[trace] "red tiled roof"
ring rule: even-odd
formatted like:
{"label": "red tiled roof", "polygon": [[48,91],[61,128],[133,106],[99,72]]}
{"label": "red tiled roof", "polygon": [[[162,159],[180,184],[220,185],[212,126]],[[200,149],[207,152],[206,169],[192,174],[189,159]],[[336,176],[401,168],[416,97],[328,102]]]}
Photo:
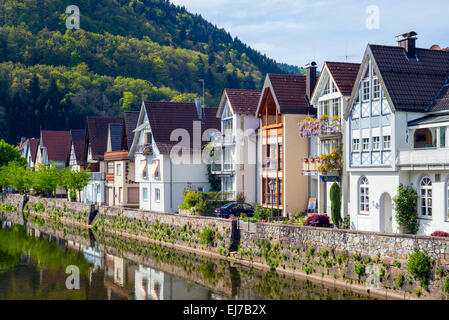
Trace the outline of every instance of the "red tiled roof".
{"label": "red tiled roof", "polygon": [[39,144],[39,139],[32,138],[30,139],[29,140],[29,144],[30,152],[33,164],[34,162],[35,164],[37,152]]}
{"label": "red tiled roof", "polygon": [[261,93],[261,90],[252,90],[230,89],[225,89],[224,93],[225,93],[233,110],[237,114],[249,114],[254,115],[257,109]]}
{"label": "red tiled roof", "polygon": [[201,123],[194,103],[155,102],[145,102],[146,112],[148,116],[153,137],[160,152],[164,154],[169,154],[173,146],[177,145],[181,141],[170,141],[170,137],[173,131],[177,129],[182,129],[188,131],[190,138],[190,148],[193,148],[193,142],[194,138],[193,131],[194,122],[197,121],[201,124],[201,134],[207,129],[212,128],[219,130],[219,122],[215,116],[216,110],[215,108],[204,108],[204,124]]}
{"label": "red tiled roof", "polygon": [[370,45],[369,47],[373,55],[382,77],[388,92],[396,109],[400,111],[416,111],[418,112],[429,111],[429,107],[449,76],[449,52],[441,50],[434,50],[417,48],[416,51],[417,60],[411,60],[408,59],[403,48],[399,47],[376,45]]}
{"label": "red tiled roof", "polygon": [[351,95],[353,87],[357,77],[360,66],[359,63],[332,62],[325,61],[325,64],[328,68],[332,76],[335,81],[338,88],[342,95]]}
{"label": "red tiled roof", "polygon": [[310,109],[306,99],[306,76],[298,75],[288,75],[272,74],[268,74],[269,79],[270,81],[280,109],[280,113],[307,113]]}
{"label": "red tiled roof", "polygon": [[71,145],[71,136],[69,131],[42,131],[42,143],[47,149],[48,161],[68,161],[70,155]]}
{"label": "red tiled roof", "polygon": [[[86,138],[86,142],[85,149],[90,143],[92,154],[92,159],[102,161],[104,158],[104,154],[107,149],[108,129],[109,123],[116,124],[123,124],[124,122],[123,118],[105,117],[87,117]],[[87,153],[86,151],[83,158],[86,158]]]}

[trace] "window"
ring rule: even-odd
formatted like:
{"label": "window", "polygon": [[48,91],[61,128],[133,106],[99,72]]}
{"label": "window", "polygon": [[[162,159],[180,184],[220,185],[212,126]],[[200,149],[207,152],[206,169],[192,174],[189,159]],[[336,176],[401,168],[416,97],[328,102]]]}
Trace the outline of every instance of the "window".
{"label": "window", "polygon": [[333,99],[332,101],[332,105],[333,117],[338,117],[340,116],[339,111],[340,99]]}
{"label": "window", "polygon": [[380,150],[380,137],[376,136],[378,137],[373,137],[373,150]]}
{"label": "window", "polygon": [[440,146],[441,148],[445,148],[446,146],[446,139],[447,131],[448,133],[447,127],[441,127],[439,128],[440,132]]}
{"label": "window", "polygon": [[368,180],[366,177],[362,177],[360,181],[360,187],[359,191],[360,193],[359,197],[360,201],[360,206],[359,206],[361,215],[362,214],[369,214],[369,187]]}
{"label": "window", "polygon": [[122,203],[123,201],[123,189],[121,186],[119,189],[119,203]]}
{"label": "window", "polygon": [[362,151],[369,151],[369,143],[370,139],[368,138],[363,138]]}
{"label": "window", "polygon": [[380,98],[380,83],[378,78],[374,78],[373,81],[373,99],[377,99]]}
{"label": "window", "polygon": [[384,136],[383,139],[383,149],[386,150],[390,150],[391,148],[391,136]]}
{"label": "window", "polygon": [[114,163],[112,162],[108,162],[107,165],[107,174],[109,175],[113,175],[114,173]]}
{"label": "window", "polygon": [[360,139],[353,139],[353,145],[352,150],[353,152],[357,152],[360,151]]}
{"label": "window", "polygon": [[326,85],[325,89],[324,90],[324,95],[331,93],[330,92],[329,81]]}
{"label": "window", "polygon": [[146,134],[145,132],[145,144],[152,144],[152,134],[151,132],[147,132]]}
{"label": "window", "polygon": [[338,92],[338,90],[336,86],[332,80],[331,79],[331,83],[332,93],[334,93]]}
{"label": "window", "polygon": [[321,116],[325,116],[323,115],[329,116],[330,114],[329,105],[329,101],[322,101],[321,103],[320,101],[321,107]]}
{"label": "window", "polygon": [[156,202],[160,202],[160,190],[159,188],[155,188],[155,200]]}
{"label": "window", "polygon": [[449,179],[447,183],[446,181],[446,206],[447,204],[446,213],[446,218],[448,222],[449,220]]}
{"label": "window", "polygon": [[369,80],[364,80],[362,83],[362,100],[365,101],[369,100],[370,96],[370,93]]}
{"label": "window", "polygon": [[432,183],[429,177],[425,177],[421,180],[420,187],[420,212],[421,216],[426,217],[431,217],[432,215]]}
{"label": "window", "polygon": [[143,188],[143,199],[144,201],[148,201],[148,188]]}
{"label": "window", "polygon": [[122,175],[121,170],[121,164],[117,164],[117,176],[121,176]]}

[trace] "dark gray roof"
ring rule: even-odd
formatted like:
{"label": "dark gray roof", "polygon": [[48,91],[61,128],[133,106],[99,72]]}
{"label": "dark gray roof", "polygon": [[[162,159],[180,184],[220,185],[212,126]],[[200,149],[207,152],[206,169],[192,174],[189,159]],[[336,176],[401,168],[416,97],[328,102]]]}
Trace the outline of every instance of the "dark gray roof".
{"label": "dark gray roof", "polygon": [[431,106],[442,87],[449,77],[449,52],[441,50],[434,50],[417,48],[416,53],[417,59],[408,59],[404,48],[396,46],[369,45],[382,78],[396,110],[401,111],[408,111],[423,112],[430,111]]}
{"label": "dark gray roof", "polygon": [[123,134],[123,129],[124,129],[122,124],[114,124],[110,123],[109,126],[109,131],[111,142],[111,152],[118,151],[122,150]]}
{"label": "dark gray roof", "polygon": [[127,138],[127,144],[128,150],[130,150],[133,142],[134,136],[135,135],[134,130],[136,129],[140,112],[136,111],[126,111],[128,112],[124,112],[125,126],[125,130]]}

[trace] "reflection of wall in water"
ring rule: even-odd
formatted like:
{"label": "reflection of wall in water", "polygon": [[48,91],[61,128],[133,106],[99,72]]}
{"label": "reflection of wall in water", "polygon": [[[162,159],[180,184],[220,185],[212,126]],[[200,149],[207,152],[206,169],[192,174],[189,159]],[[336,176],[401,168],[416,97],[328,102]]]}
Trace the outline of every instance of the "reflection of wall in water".
{"label": "reflection of wall in water", "polygon": [[135,299],[138,300],[206,300],[210,299],[210,291],[207,289],[194,284],[191,286],[186,284],[185,280],[170,275],[160,271],[155,270],[151,268],[140,266],[138,270],[135,273]]}

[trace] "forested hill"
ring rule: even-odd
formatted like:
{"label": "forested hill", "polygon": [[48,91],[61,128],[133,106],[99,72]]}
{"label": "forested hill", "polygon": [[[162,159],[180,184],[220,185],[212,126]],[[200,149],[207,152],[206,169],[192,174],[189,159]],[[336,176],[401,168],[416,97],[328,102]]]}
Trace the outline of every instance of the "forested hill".
{"label": "forested hill", "polygon": [[[8,142],[15,143],[23,136],[39,136],[39,125],[46,129],[83,128],[86,115],[117,115],[124,110],[138,110],[143,99],[186,101],[202,94],[202,83],[198,80],[205,79],[206,105],[214,106],[218,104],[223,89],[227,87],[252,89],[259,88],[266,73],[287,73],[288,69],[247,46],[224,30],[218,28],[202,18],[164,0],[83,0],[78,2],[71,0],[0,0],[0,139],[5,137]],[[67,30],[65,22],[68,16],[65,11],[68,5],[78,5],[81,15],[81,30]]]}

